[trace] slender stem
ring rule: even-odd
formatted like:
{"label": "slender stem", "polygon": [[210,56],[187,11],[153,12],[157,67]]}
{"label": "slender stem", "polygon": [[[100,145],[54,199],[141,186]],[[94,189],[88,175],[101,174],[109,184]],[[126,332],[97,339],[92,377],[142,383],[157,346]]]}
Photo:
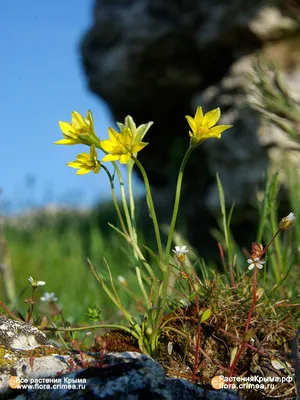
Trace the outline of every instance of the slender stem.
{"label": "slender stem", "polygon": [[103,328],[104,329],[114,329],[123,330],[129,333],[137,339],[140,337],[135,331],[130,328],[126,327],[122,325],[112,324],[104,324],[100,325],[93,325],[81,327],[69,328],[64,328],[46,327],[40,328],[41,330],[54,332],[59,331],[67,332],[78,331]]}
{"label": "slender stem", "polygon": [[251,320],[256,303],[257,299],[257,275],[258,269],[256,266],[253,275],[253,294],[252,303],[249,312],[248,317],[246,323],[245,329],[245,333],[249,330],[249,326],[251,322]]}
{"label": "slender stem", "polygon": [[[245,327],[244,337],[245,336],[249,329],[249,328],[251,321],[252,316],[254,311],[257,299],[257,292],[256,288],[257,280],[257,275],[258,269],[255,265],[253,276],[253,295],[252,302],[248,315]],[[230,367],[230,370],[229,377],[233,377],[234,370],[247,344],[244,340],[243,341],[239,350],[233,362]]]}
{"label": "slender stem", "polygon": [[160,234],[159,227],[153,202],[151,192],[151,190],[148,178],[145,170],[140,162],[136,158],[132,156],[132,158],[136,163],[142,174],[144,180],[146,192],[147,200],[149,208],[153,223],[156,238],[159,256],[160,260],[163,261],[163,255],[162,244]]}
{"label": "slender stem", "polygon": [[133,232],[132,225],[128,208],[125,190],[125,187],[123,179],[119,168],[116,162],[112,162],[113,165],[118,176],[118,177],[120,184],[121,195],[123,207],[128,228],[130,236],[131,237],[133,238]]}
{"label": "slender stem", "polygon": [[179,171],[177,181],[175,198],[173,211],[170,228],[165,255],[165,264],[167,265],[169,261],[169,257],[171,249],[174,232],[175,227],[177,218],[180,200],[183,175],[185,168],[187,162],[194,148],[190,146],[187,151],[182,161]]}
{"label": "slender stem", "polygon": [[[171,248],[174,232],[176,222],[177,218],[180,200],[182,182],[184,170],[188,160],[194,148],[190,146],[186,152],[181,164],[178,175],[174,205],[172,217],[168,239],[166,248],[165,257],[165,265],[168,266]],[[167,266],[164,274],[162,286],[162,292],[160,306],[160,311],[157,318],[156,323],[156,327],[158,327],[160,319],[161,319],[164,313],[166,306],[167,293],[169,274],[169,269]]]}
{"label": "slender stem", "polygon": [[155,295],[155,299],[154,303],[156,304],[158,303],[159,289],[158,280],[154,272],[149,264],[146,260],[143,254],[138,245],[132,238],[127,235],[126,235],[117,228],[111,224],[109,223],[108,223],[111,227],[121,235],[133,248],[137,254],[140,260],[149,274],[152,280],[154,287]]}
{"label": "slender stem", "polygon": [[[261,350],[260,349],[246,343],[246,347],[266,357],[267,357],[271,356],[267,353]],[[220,332],[224,333],[223,334],[228,336],[234,339],[239,342],[243,342],[243,339],[241,339],[237,337],[229,332],[221,328],[219,328]],[[217,337],[215,336],[213,335],[213,337]]]}
{"label": "slender stem", "polygon": [[[132,229],[133,239],[136,243],[137,241],[136,225],[135,212],[135,206],[133,190],[132,181],[132,175],[134,163],[133,159],[132,161],[131,159],[127,166],[128,181],[128,185],[129,203],[131,220],[132,224]],[[137,260],[139,258],[134,250],[134,255]]]}
{"label": "slender stem", "polygon": [[35,287],[32,286],[32,295],[30,300],[31,300],[30,310],[27,316],[27,321],[25,321],[29,323],[32,315],[33,314],[34,306],[34,297]]}
{"label": "slender stem", "polygon": [[129,200],[130,212],[133,228],[135,228],[135,207],[133,191],[132,180],[132,174],[134,163],[135,162],[130,162],[127,166],[128,185]]}
{"label": "slender stem", "polygon": [[108,169],[102,164],[102,168],[104,169],[108,176],[110,183],[112,195],[114,206],[116,210],[121,226],[124,233],[128,235],[128,234],[123,218],[121,211],[119,207],[118,202],[116,196],[113,178]]}
{"label": "slender stem", "polygon": [[[3,308],[4,311],[9,315],[10,315],[11,318],[17,321],[25,322],[23,320],[12,313],[5,304],[1,301],[0,302],[0,307]],[[6,315],[0,312],[0,315],[4,316]]]}
{"label": "slender stem", "polygon": [[266,253],[270,246],[274,241],[277,236],[281,230],[279,228],[278,230],[273,237],[266,247],[264,249],[262,253],[260,254],[260,258]]}
{"label": "slender stem", "polygon": [[147,309],[151,308],[151,305],[150,300],[147,294],[143,281],[141,274],[140,268],[137,266],[135,267],[136,271],[136,274],[139,285],[142,293],[144,297],[146,303]]}

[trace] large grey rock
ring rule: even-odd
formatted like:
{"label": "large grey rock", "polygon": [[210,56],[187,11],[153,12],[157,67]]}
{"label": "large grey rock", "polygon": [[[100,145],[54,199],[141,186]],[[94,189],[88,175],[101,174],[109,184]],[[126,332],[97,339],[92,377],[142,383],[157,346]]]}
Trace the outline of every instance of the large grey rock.
{"label": "large grey rock", "polygon": [[50,383],[48,390],[38,389],[32,389],[16,397],[17,400],[29,399],[36,400],[45,398],[54,400],[59,399],[85,399],[122,400],[199,400],[240,400],[239,396],[234,391],[215,391],[205,390],[190,383],[177,379],[166,379],[163,368],[149,357],[135,352],[114,353],[107,353],[103,359],[103,364],[101,368],[88,368],[67,374],[60,377],[61,386],[66,385],[60,388],[58,382]]}

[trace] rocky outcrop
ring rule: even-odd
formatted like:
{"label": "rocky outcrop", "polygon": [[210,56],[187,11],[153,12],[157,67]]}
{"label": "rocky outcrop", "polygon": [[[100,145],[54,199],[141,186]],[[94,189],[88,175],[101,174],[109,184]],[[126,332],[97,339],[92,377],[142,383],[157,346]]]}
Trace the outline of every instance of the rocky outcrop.
{"label": "rocky outcrop", "polygon": [[51,345],[43,332],[29,324],[21,321],[17,321],[0,316],[0,393],[6,391],[10,385],[14,386],[16,382],[20,381],[21,379],[46,377],[69,371],[70,366],[69,362],[73,357],[70,352]]}
{"label": "rocky outcrop", "polygon": [[73,352],[58,347],[54,344],[51,345],[43,332],[29,324],[0,316],[0,394],[2,399],[69,399],[73,398],[88,399],[92,398],[96,399],[143,400],[149,399],[164,400],[188,399],[239,400],[239,396],[233,391],[221,390],[217,392],[205,390],[188,382],[184,382],[179,379],[166,379],[163,367],[148,356],[135,352],[113,353],[107,353],[100,356],[99,353]]}
{"label": "rocky outcrop", "polygon": [[[202,105],[205,111],[218,106],[222,109],[221,124],[234,124],[233,128],[225,132],[221,141],[209,140],[193,155],[186,172],[182,201],[183,205],[180,217],[190,233],[194,233],[191,239],[197,245],[202,242],[207,244],[207,230],[199,227],[212,225],[211,215],[217,215],[219,208],[215,177],[215,173],[219,171],[229,206],[234,202],[238,224],[254,220],[255,189],[261,187],[265,170],[269,164],[271,150],[265,143],[266,134],[273,140],[274,129],[270,130],[248,106],[249,94],[249,83],[248,74],[256,51],[267,52],[270,57],[279,61],[277,44],[285,42],[286,38],[299,37],[299,29],[294,18],[299,10],[290,2],[286,2],[285,8],[280,9],[277,2],[256,0],[249,2],[241,0],[184,1],[136,0],[97,0],[95,4],[93,25],[83,39],[81,48],[83,63],[91,90],[107,102],[116,120],[122,121],[127,114],[132,115],[138,124],[152,120],[156,122],[146,136],[150,144],[139,155],[149,175],[151,183],[155,189],[156,204],[161,214],[169,221],[175,182],[180,161],[188,144],[188,128],[184,115],[193,115],[197,105]],[[292,55],[293,62],[289,63],[287,54],[283,56],[281,61],[287,72],[287,78],[293,80],[293,92],[300,91],[300,72],[294,59],[300,59],[298,51],[285,52]],[[241,245],[246,230],[241,226],[239,239]],[[275,168],[280,169],[285,161],[281,159]],[[251,234],[250,223],[246,232]],[[249,236],[245,244],[249,245]]]}

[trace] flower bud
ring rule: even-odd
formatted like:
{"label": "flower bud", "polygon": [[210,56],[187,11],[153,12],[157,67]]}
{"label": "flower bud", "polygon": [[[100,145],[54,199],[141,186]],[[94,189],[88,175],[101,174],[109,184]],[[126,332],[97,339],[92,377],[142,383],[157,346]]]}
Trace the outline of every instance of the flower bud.
{"label": "flower bud", "polygon": [[280,223],[279,224],[279,228],[282,230],[286,230],[290,228],[290,227],[293,223],[295,219],[295,216],[293,212],[292,211],[289,215],[281,219]]}

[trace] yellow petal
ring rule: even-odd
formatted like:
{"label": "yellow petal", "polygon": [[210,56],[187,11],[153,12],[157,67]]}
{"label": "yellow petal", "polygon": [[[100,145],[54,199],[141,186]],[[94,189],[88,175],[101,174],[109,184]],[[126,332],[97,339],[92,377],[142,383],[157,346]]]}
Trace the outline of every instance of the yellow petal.
{"label": "yellow petal", "polygon": [[102,162],[114,161],[119,160],[120,156],[120,155],[107,154],[102,160]]}
{"label": "yellow petal", "polygon": [[232,127],[232,125],[219,125],[210,129],[209,130],[207,134],[210,137],[216,137],[220,138],[221,137],[221,133],[226,130]]}
{"label": "yellow petal", "polygon": [[115,146],[115,144],[110,140],[103,140],[102,142],[101,140],[101,145],[104,151],[109,152],[111,152]]}
{"label": "yellow petal", "polygon": [[216,108],[206,113],[203,118],[202,125],[203,126],[207,126],[205,127],[210,128],[214,126],[218,121],[220,119],[221,113],[219,108]]}
{"label": "yellow petal", "polygon": [[123,145],[127,148],[130,148],[132,142],[132,138],[133,138],[132,134],[129,128],[125,127],[120,133],[120,140]]}
{"label": "yellow petal", "polygon": [[132,153],[136,153],[143,149],[147,144],[148,146],[148,143],[144,142],[139,142],[135,143],[132,147],[131,151]]}
{"label": "yellow petal", "polygon": [[196,111],[195,118],[194,118],[196,122],[196,123],[201,125],[202,123],[203,118],[203,114],[202,107],[200,106],[198,106]]}
{"label": "yellow petal", "polygon": [[195,120],[190,116],[185,116],[188,123],[193,132],[196,132],[197,128],[197,125]]}
{"label": "yellow petal", "polygon": [[89,123],[90,129],[92,134],[95,135],[94,125],[93,118],[91,110],[88,110],[87,114],[86,119]]}
{"label": "yellow petal", "polygon": [[75,173],[78,175],[83,175],[88,173],[92,170],[88,169],[82,168]]}
{"label": "yellow petal", "polygon": [[108,130],[109,137],[112,142],[115,143],[119,141],[119,135],[113,128],[109,127]]}
{"label": "yellow petal", "polygon": [[82,163],[77,161],[73,161],[66,164],[66,165],[72,168],[81,168],[82,164]]}
{"label": "yellow petal", "polygon": [[77,160],[83,163],[85,163],[89,161],[90,159],[90,154],[86,153],[80,153],[82,154],[78,154],[76,158],[77,158]]}
{"label": "yellow petal", "polygon": [[75,111],[72,114],[72,125],[77,128],[80,128],[85,127],[86,124],[82,115]]}
{"label": "yellow petal", "polygon": [[59,140],[53,143],[55,144],[70,145],[78,144],[78,141],[73,139],[63,139]]}
{"label": "yellow petal", "polygon": [[129,153],[123,154],[120,156],[120,163],[123,164],[127,164],[129,160],[131,157],[131,153],[127,152]]}
{"label": "yellow petal", "polygon": [[61,130],[64,134],[75,133],[75,131],[71,124],[67,123],[68,122],[59,121],[59,125]]}

